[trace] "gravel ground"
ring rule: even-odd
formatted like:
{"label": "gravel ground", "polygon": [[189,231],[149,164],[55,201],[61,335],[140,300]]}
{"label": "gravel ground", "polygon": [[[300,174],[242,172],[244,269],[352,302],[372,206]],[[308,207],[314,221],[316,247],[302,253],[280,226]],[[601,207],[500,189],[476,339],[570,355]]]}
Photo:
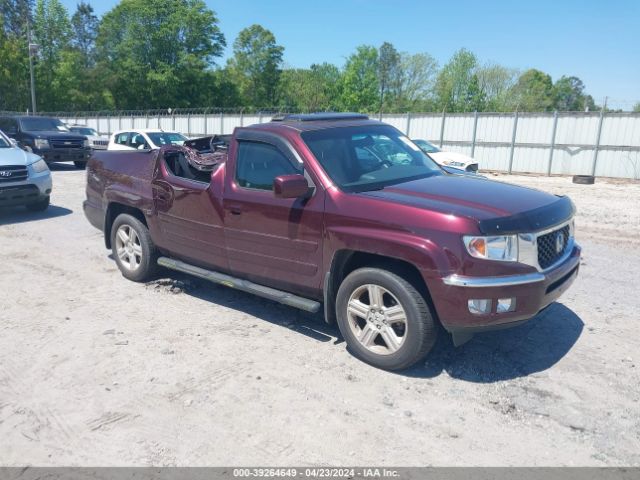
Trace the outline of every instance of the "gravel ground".
{"label": "gravel ground", "polygon": [[44,214],[28,214],[24,209],[0,210],[0,256],[2,265],[0,315],[0,465],[78,466],[143,465],[378,465],[401,466],[436,465],[640,465],[640,341],[638,337],[640,260],[640,184],[600,180],[593,186],[574,185],[566,178],[511,176],[500,179],[571,196],[578,207],[577,236],[585,251],[580,276],[566,296],[532,321],[515,329],[483,334],[456,350],[444,334],[425,364],[399,374],[368,367],[348,354],[335,329],[325,326],[319,318],[245,294],[174,274],[145,285],[129,282],[120,275],[98,232],[85,221],[81,206],[84,195],[84,173],[61,165],[54,172],[52,207]]}

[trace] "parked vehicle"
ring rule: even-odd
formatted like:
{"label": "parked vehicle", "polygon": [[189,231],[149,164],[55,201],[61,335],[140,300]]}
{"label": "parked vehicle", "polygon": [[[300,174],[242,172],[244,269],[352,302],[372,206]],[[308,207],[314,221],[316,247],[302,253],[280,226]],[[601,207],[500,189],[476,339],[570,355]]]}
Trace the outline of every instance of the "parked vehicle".
{"label": "parked vehicle", "polygon": [[52,188],[51,174],[45,161],[37,155],[26,151],[18,147],[16,143],[0,131],[0,207],[24,205],[28,209],[32,211],[45,211],[49,205]]}
{"label": "parked vehicle", "polygon": [[68,125],[68,129],[73,133],[77,134],[82,135],[89,141],[89,145],[92,150],[103,150],[107,148],[109,142],[109,138],[107,136],[101,135],[94,129],[90,127],[83,125]]}
{"label": "parked vehicle", "polygon": [[354,355],[382,369],[403,369],[421,360],[435,343],[438,321],[460,345],[478,331],[515,325],[531,318],[565,292],[577,276],[581,250],[574,240],[574,207],[570,199],[499,182],[447,174],[396,128],[357,114],[288,115],[281,120],[237,129],[228,141],[228,151],[217,142],[190,142],[218,154],[217,160],[192,162],[199,155],[184,146],[165,146],[158,150],[127,152],[97,152],[89,162],[84,212],[91,223],[104,232],[104,239],[124,277],[136,281],[147,281],[160,265],[316,313],[323,303],[326,322],[336,323]]}
{"label": "parked vehicle", "polygon": [[7,136],[16,140],[21,148],[42,157],[46,162],[66,162],[73,161],[76,167],[84,168],[91,154],[88,140],[83,136],[71,133],[63,122],[56,118],[35,116],[0,116],[0,130],[4,131]]}
{"label": "parked vehicle", "polygon": [[109,141],[108,150],[128,150],[151,149],[157,149],[165,145],[182,145],[188,138],[177,132],[169,132],[158,129],[139,129],[133,130],[119,131],[112,134]]}
{"label": "parked vehicle", "polygon": [[419,139],[414,139],[413,141],[423,152],[427,154],[437,163],[442,166],[459,169],[467,172],[474,173],[478,172],[478,162],[471,157],[457,152],[443,151],[428,141]]}

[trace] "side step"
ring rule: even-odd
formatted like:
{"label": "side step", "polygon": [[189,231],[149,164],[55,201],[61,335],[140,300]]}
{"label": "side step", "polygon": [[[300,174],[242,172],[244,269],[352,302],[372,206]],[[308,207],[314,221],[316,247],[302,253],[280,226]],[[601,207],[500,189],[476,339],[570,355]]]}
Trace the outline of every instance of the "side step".
{"label": "side step", "polygon": [[309,312],[314,313],[318,312],[321,306],[319,302],[301,297],[290,293],[257,284],[221,273],[205,269],[177,260],[166,257],[160,257],[157,262],[161,266],[195,276],[212,282],[243,291],[274,301]]}

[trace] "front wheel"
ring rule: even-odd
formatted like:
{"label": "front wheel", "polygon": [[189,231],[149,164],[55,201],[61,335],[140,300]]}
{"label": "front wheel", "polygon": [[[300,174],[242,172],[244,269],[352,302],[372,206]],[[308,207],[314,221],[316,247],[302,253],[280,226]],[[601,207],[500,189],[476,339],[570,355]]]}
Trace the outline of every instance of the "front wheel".
{"label": "front wheel", "polygon": [[140,282],[145,281],[154,276],[157,270],[157,251],[146,225],[136,218],[128,214],[120,214],[115,220],[111,229],[111,245],[114,258],[123,276],[133,281]]}
{"label": "front wheel", "polygon": [[336,303],[338,326],[350,349],[355,356],[376,367],[388,370],[399,370],[409,367],[425,357],[435,343],[437,331],[427,300],[411,283],[393,272],[376,268],[361,268],[349,274],[339,287]]}

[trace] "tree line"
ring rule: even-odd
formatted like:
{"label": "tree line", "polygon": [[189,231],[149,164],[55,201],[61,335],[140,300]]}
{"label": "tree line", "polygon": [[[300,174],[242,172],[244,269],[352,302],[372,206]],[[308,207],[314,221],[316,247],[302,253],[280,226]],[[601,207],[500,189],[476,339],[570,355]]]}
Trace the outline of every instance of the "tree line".
{"label": "tree line", "polygon": [[284,47],[278,44],[273,33],[260,25],[251,25],[241,31],[230,47],[233,53],[223,65],[220,60],[228,46],[215,13],[201,0],[122,0],[99,19],[90,4],[81,0],[71,16],[59,0],[0,0],[0,110],[24,111],[30,108],[28,30],[39,51],[33,56],[38,111],[83,111],[214,107],[253,110],[278,108],[302,111],[342,110],[367,112],[486,111],[581,111],[599,109],[592,97],[586,93],[584,84],[577,76],[563,76],[555,81],[546,73],[536,69],[521,71],[490,63],[482,63],[469,49],[460,49],[442,66],[428,53],[399,52],[391,43],[359,46],[340,67],[327,62],[313,64],[308,68],[293,68],[284,63]]}

